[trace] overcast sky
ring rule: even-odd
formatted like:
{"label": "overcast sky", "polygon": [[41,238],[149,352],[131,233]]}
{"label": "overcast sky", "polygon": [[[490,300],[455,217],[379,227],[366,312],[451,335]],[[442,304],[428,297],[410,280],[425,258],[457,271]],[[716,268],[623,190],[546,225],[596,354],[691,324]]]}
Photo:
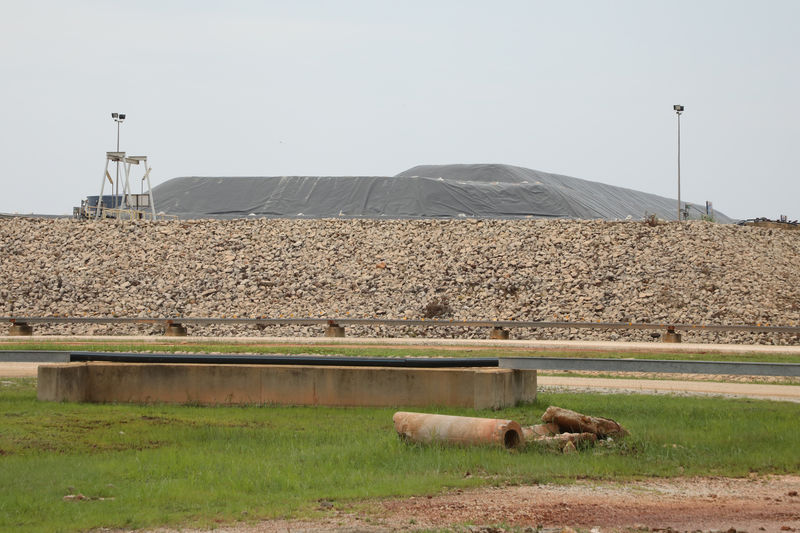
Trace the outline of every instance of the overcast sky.
{"label": "overcast sky", "polygon": [[0,212],[67,214],[84,196],[99,193],[106,152],[115,148],[117,128],[109,113],[117,111],[128,115],[121,129],[121,150],[150,157],[154,185],[178,176],[392,175],[418,164],[505,163],[628,187],[673,198],[677,197],[675,104],[682,104],[682,200],[701,203],[707,200],[733,218],[800,216],[800,2],[796,1],[413,1],[96,1],[2,1],[0,19]]}

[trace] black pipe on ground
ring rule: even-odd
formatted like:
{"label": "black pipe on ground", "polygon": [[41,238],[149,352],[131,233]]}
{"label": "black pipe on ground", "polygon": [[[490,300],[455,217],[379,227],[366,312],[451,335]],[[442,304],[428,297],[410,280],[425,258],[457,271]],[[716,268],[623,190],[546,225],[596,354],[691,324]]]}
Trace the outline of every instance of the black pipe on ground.
{"label": "black pipe on ground", "polygon": [[491,367],[499,367],[499,360],[495,358],[379,358],[332,356],[255,355],[155,354],[81,352],[70,352],[69,362],[93,362],[144,363],[192,364],[238,364],[263,365],[333,366],[384,367],[426,368]]}

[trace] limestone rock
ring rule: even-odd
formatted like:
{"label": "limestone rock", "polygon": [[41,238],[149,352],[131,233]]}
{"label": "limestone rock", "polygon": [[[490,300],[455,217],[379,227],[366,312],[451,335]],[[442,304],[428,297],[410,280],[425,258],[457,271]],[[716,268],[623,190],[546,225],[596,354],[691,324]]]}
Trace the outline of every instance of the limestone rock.
{"label": "limestone rock", "polygon": [[[130,222],[5,218],[0,219],[0,315],[33,316],[294,316],[422,318],[430,301],[448,301],[447,319],[579,320],[666,323],[800,325],[800,232],[695,222],[649,225],[634,221],[520,220],[296,220],[281,219]],[[616,339],[654,342],[649,330],[540,329],[513,329],[516,339]],[[348,326],[348,335],[486,338],[486,330],[458,328]],[[685,342],[800,344],[800,335],[695,330],[681,332]],[[211,325],[189,327],[193,335],[321,335],[320,327]],[[161,334],[161,325],[36,325],[36,333]]]}

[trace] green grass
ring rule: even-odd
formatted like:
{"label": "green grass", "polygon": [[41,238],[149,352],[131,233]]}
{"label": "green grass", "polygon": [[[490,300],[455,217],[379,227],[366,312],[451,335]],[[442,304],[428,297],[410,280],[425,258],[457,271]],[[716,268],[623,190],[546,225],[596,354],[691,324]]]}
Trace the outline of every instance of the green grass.
{"label": "green grass", "polygon": [[[426,411],[477,416],[508,417],[525,424],[536,423],[543,410],[551,404],[616,419],[630,430],[633,436],[609,448],[598,447],[573,456],[531,450],[514,453],[487,447],[463,448],[405,445],[396,437],[391,418],[395,409],[256,406],[240,407],[50,403],[36,401],[34,379],[2,379],[0,389],[0,531],[76,531],[99,527],[137,527],[186,524],[208,526],[223,522],[281,517],[310,517],[329,511],[317,510],[319,499],[333,501],[336,509],[361,506],[366,498],[431,494],[452,488],[512,483],[565,482],[581,477],[604,478],[691,475],[743,476],[749,473],[799,473],[800,404],[763,401],[628,395],[542,394],[538,402],[496,412],[446,408]],[[71,490],[89,497],[83,501],[62,501]]]}
{"label": "green grass", "polygon": [[205,343],[163,340],[156,343],[132,342],[127,343],[88,341],[60,342],[24,341],[0,342],[0,350],[42,350],[173,353],[178,352],[240,354],[297,354],[377,357],[562,357],[589,358],[687,360],[788,363],[800,363],[800,355],[773,353],[641,353],[637,352],[536,350],[515,347],[478,349],[461,346],[456,347],[368,346],[306,345],[302,346],[278,344],[253,338],[252,344]]}

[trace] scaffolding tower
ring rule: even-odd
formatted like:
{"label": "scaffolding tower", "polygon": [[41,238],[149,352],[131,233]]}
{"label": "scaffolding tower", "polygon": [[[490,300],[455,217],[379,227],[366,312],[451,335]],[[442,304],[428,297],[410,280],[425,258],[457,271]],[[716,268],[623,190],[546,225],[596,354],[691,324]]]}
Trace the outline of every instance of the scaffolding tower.
{"label": "scaffolding tower", "polygon": [[[127,156],[125,152],[107,152],[104,172],[101,185],[100,193],[93,218],[119,218],[142,219],[148,218],[148,211],[153,220],[157,219],[150,180],[151,167],[147,164],[147,156]],[[120,205],[108,207],[102,202],[106,179],[113,185],[113,181],[108,169],[110,162],[123,163],[124,179]],[[141,179],[142,187],[142,193],[138,194],[132,192],[130,183],[131,169],[133,165],[137,165],[142,164],[143,174]],[[145,182],[148,190],[144,191],[144,182]]]}

